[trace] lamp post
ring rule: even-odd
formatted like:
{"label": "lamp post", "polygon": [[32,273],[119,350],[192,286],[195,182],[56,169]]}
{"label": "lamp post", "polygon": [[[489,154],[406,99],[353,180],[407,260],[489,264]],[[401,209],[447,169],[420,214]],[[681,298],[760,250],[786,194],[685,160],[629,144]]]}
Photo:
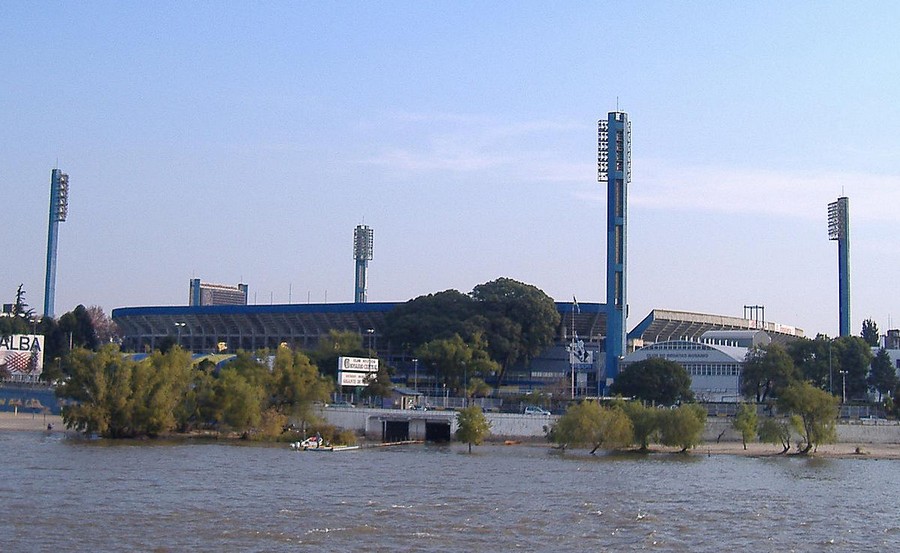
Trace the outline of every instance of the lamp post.
{"label": "lamp post", "polygon": [[417,393],[418,391],[418,358],[413,358],[414,366],[414,389]]}
{"label": "lamp post", "polygon": [[179,347],[183,347],[181,342],[182,334],[182,329],[186,326],[186,322],[176,322],[173,324],[177,327],[178,333],[178,345]]}
{"label": "lamp post", "polygon": [[846,404],[846,377],[847,371],[845,370],[841,370],[840,373],[842,376],[842,404]]}

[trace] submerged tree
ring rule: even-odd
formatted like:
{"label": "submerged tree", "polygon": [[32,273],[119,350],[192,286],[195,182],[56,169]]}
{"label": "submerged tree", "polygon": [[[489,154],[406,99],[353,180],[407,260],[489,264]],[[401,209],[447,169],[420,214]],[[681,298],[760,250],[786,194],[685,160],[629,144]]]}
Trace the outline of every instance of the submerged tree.
{"label": "submerged tree", "polygon": [[458,427],[456,433],[456,437],[460,441],[468,444],[468,452],[471,453],[472,449],[472,445],[480,445],[488,434],[489,436],[491,424],[484,415],[480,407],[474,405],[469,407],[462,409],[457,412],[457,421]]}

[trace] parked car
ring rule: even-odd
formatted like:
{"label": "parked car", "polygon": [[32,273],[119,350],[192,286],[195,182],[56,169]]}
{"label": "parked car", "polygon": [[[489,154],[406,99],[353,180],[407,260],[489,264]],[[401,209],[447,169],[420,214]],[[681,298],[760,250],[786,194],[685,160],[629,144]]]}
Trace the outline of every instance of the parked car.
{"label": "parked car", "polygon": [[327,403],[327,407],[338,408],[354,408],[355,406],[351,403],[347,401],[340,401],[328,404]]}
{"label": "parked car", "polygon": [[418,404],[410,406],[410,409],[413,410],[421,411],[425,411],[430,410],[428,406],[424,404]]}
{"label": "parked car", "polygon": [[550,412],[540,407],[536,406],[527,406],[524,410],[524,415],[531,415],[550,416]]}

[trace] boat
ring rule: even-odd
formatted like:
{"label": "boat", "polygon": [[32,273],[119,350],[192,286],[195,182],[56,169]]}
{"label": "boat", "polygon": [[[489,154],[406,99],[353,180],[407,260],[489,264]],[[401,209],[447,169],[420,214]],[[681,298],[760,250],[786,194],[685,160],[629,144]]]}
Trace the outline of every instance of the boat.
{"label": "boat", "polygon": [[290,446],[292,450],[301,451],[324,452],[355,450],[361,447],[358,445],[335,445],[329,444],[324,440],[317,436],[314,436],[299,442],[293,442]]}

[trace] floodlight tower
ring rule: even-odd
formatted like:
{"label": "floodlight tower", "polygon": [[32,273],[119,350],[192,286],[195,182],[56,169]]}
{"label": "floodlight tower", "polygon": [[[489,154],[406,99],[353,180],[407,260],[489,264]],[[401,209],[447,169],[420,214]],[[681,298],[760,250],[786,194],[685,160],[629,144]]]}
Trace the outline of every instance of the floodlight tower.
{"label": "floodlight tower", "polygon": [[51,173],[48,237],[46,272],[44,303],[44,316],[53,318],[54,314],[56,272],[58,235],[58,224],[66,220],[68,203],[68,175],[57,169],[53,169]]}
{"label": "floodlight tower", "polygon": [[368,262],[373,259],[373,229],[365,225],[358,225],[354,231],[354,258],[356,262],[355,287],[355,303],[366,303],[367,299],[367,270]]}
{"label": "floodlight tower", "polygon": [[607,239],[606,294],[607,325],[605,367],[607,382],[617,377],[619,361],[624,355],[626,346],[627,290],[626,284],[627,266],[627,190],[631,180],[631,125],[625,112],[616,111],[608,113],[607,119],[598,121],[598,182],[607,182]]}
{"label": "floodlight tower", "polygon": [[849,235],[849,198],[840,196],[836,201],[828,204],[828,226],[829,240],[838,240],[839,288],[839,337],[851,336],[850,323],[850,265],[849,258],[850,254]]}

